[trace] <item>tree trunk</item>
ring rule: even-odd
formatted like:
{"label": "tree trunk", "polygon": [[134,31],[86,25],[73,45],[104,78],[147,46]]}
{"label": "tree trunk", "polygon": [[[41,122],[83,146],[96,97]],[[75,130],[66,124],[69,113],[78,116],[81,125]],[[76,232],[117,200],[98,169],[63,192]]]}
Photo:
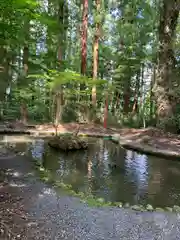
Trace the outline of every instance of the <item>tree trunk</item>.
{"label": "tree trunk", "polygon": [[[27,45],[25,47],[24,45],[23,54],[23,64],[24,76],[26,79],[26,77],[28,73],[28,63],[29,53],[29,49]],[[20,108],[21,116],[21,121],[25,124],[27,124],[27,120],[28,112],[27,107],[25,101],[22,101]]]}
{"label": "tree trunk", "polygon": [[129,112],[130,100],[131,93],[129,92],[131,91],[130,80],[126,80],[124,91],[123,96],[123,101],[124,103],[123,108],[123,112],[126,114]]}
{"label": "tree trunk", "polygon": [[141,94],[140,95],[140,104],[139,105],[141,113],[143,110],[143,105],[144,91],[144,71],[145,67],[143,63],[142,65],[141,72],[141,77],[140,90]]}
{"label": "tree trunk", "polygon": [[86,74],[87,60],[87,36],[88,20],[88,0],[83,0],[83,5],[82,22],[82,26],[81,43],[81,74],[84,75]]}
{"label": "tree trunk", "polygon": [[10,61],[10,56],[8,56],[8,53],[6,49],[4,48],[6,47],[1,46],[0,49],[0,80],[1,78],[0,87],[0,100],[3,101],[4,101],[6,94],[6,89],[8,85],[9,81],[9,77]]}
{"label": "tree trunk", "polygon": [[153,65],[151,81],[150,88],[150,120],[152,123],[154,111],[153,107],[154,109],[154,105],[153,92],[153,86],[156,80],[156,72],[155,65]]}
{"label": "tree trunk", "polygon": [[132,111],[133,114],[136,114],[138,111],[138,100],[139,94],[140,80],[140,69],[137,73],[136,77],[136,81],[135,92],[134,101]]}
{"label": "tree trunk", "polygon": [[177,24],[179,14],[179,10],[180,0],[175,0],[167,1],[169,0],[164,0],[162,5],[160,8],[160,13],[159,36],[159,47],[157,67],[157,75],[156,82],[154,87],[154,91],[156,99],[157,105],[157,123],[158,127],[170,129],[173,127],[172,118],[173,120],[174,109],[176,104],[173,98],[172,79],[172,75],[175,63],[175,60],[173,50],[173,41],[175,37],[175,32]]}
{"label": "tree trunk", "polygon": [[[93,79],[95,80],[97,78],[98,74],[98,55],[99,45],[100,29],[100,23],[99,21],[96,23],[95,32],[93,46],[93,72],[92,76],[93,74]],[[92,89],[92,103],[95,107],[96,103],[96,85],[94,85]],[[100,0],[96,0],[96,13],[99,14],[100,14]]]}
{"label": "tree trunk", "polygon": [[108,113],[108,93],[107,92],[105,97],[106,97],[105,101],[104,112],[104,126],[105,130],[107,127]]}
{"label": "tree trunk", "polygon": [[[23,65],[24,75],[24,79],[25,81],[28,73],[28,67],[29,51],[29,45],[28,47],[29,39],[30,23],[29,19],[28,19],[26,20],[25,20],[24,24],[24,28],[25,36],[24,40],[23,57],[22,61]],[[21,121],[25,124],[27,124],[27,119],[28,113],[27,106],[24,100],[22,100],[20,108],[21,116]]]}
{"label": "tree trunk", "polygon": [[21,115],[21,120],[23,124],[27,124],[27,118],[28,114],[27,107],[25,102],[22,102],[21,105],[20,109]]}
{"label": "tree trunk", "polygon": [[29,53],[29,49],[27,45],[25,47],[24,45],[23,54],[23,64],[24,72],[25,78],[27,76],[28,72],[28,63]]}
{"label": "tree trunk", "polygon": [[[67,19],[65,18],[69,17],[66,15],[68,12],[67,6],[65,2],[61,0],[59,0],[58,5],[58,20],[59,26],[58,45],[57,54],[58,62],[58,66],[61,71],[63,70],[62,60],[64,59],[65,51],[64,52],[65,44],[65,35],[67,27]],[[63,105],[64,104],[63,97],[64,99],[63,88],[61,84],[60,85],[58,89],[56,89],[55,102],[56,102],[55,113],[55,117],[54,122],[57,127],[60,121],[61,122],[62,119]]]}
{"label": "tree trunk", "polygon": [[60,120],[61,122],[62,110],[62,91],[60,90],[61,91],[57,92],[55,97],[56,101],[56,105],[55,118],[54,122],[57,127],[59,123]]}

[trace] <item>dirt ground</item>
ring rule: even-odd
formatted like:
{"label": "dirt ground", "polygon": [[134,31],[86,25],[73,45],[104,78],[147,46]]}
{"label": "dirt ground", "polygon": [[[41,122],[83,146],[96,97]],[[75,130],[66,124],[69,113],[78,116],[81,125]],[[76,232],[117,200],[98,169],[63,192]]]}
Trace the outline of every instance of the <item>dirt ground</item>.
{"label": "dirt ground", "polygon": [[[112,128],[104,129],[103,126],[94,124],[80,124],[80,127],[79,132],[82,133],[96,136],[104,136],[116,134],[119,134],[121,138],[125,139],[123,140],[128,140],[137,144],[149,146],[158,149],[163,149],[178,153],[179,153],[180,156],[180,135],[173,134],[169,133],[166,133],[156,128],[135,129],[131,128],[121,128],[123,129]],[[79,125],[76,123],[70,123],[72,124],[67,124],[59,125],[58,130],[59,133],[68,132],[75,132]],[[54,129],[52,125],[40,125],[35,127],[37,130],[41,130],[54,131]]]}

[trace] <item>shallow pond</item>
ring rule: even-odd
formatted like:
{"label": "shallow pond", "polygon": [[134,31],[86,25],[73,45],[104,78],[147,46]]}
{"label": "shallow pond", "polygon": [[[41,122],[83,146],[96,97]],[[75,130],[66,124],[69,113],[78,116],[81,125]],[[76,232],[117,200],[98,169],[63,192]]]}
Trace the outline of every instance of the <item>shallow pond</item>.
{"label": "shallow pond", "polygon": [[23,136],[1,136],[1,143],[6,144],[9,142],[16,145],[16,147],[19,151],[26,152],[29,156],[42,163],[45,169],[50,170],[55,179],[61,180],[67,184],[71,184],[73,189],[77,192],[83,192],[88,195],[93,195],[104,198],[105,200],[115,202],[128,202],[131,204],[150,204],[161,207],[167,206],[180,205],[180,162],[162,159],[150,156],[143,155],[132,151],[126,150],[108,140],[88,138],[89,144],[90,146],[88,150],[85,150],[66,153],[59,152],[49,148],[46,141],[42,139],[35,139]]}

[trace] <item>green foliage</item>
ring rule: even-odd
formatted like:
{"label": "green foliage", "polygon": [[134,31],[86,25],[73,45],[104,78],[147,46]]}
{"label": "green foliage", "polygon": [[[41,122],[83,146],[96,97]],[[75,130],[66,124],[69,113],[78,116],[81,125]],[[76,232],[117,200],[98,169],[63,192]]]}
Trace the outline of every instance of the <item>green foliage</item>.
{"label": "green foliage", "polygon": [[[3,0],[0,5],[0,26],[1,30],[0,43],[0,74],[1,82],[0,87],[1,103],[1,115],[4,114],[4,118],[20,118],[20,106],[22,101],[27,104],[29,120],[46,122],[53,120],[57,106],[56,96],[59,92],[63,93],[62,121],[67,122],[85,119],[103,122],[106,91],[110,97],[108,124],[116,126],[126,126],[141,127],[156,124],[156,112],[155,99],[151,98],[152,87],[147,75],[152,75],[153,67],[156,63],[158,44],[159,5],[155,2],[147,0],[113,1],[100,1],[100,8],[98,12],[95,1],[89,1],[88,24],[87,59],[86,76],[80,76],[81,56],[81,24],[82,9],[79,1],[48,1],[48,5],[44,1],[30,0]],[[100,26],[100,37],[98,53],[98,79],[92,80],[93,41],[97,22]],[[177,57],[176,70],[176,75],[172,81],[173,88],[179,89],[179,61]],[[96,109],[91,106],[92,85],[96,85],[97,101]],[[177,108],[174,116],[167,121],[179,128],[179,109]],[[175,45],[175,56],[179,56],[179,33]],[[138,107],[133,114],[133,107],[136,97]],[[24,63],[27,59],[28,75],[26,73]],[[10,93],[6,95],[6,89],[10,87]],[[82,105],[89,109],[88,111],[82,110]],[[178,24],[177,34],[180,30]],[[25,49],[27,55],[25,58]]]}

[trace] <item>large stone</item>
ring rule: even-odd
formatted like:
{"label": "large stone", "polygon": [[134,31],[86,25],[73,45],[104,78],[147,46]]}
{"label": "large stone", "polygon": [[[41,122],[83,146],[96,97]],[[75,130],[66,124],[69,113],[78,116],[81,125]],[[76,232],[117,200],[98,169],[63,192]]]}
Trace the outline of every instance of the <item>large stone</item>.
{"label": "large stone", "polygon": [[49,143],[49,146],[53,147],[53,148],[61,150],[66,151],[74,150],[87,149],[88,145],[87,141],[77,136],[75,136],[71,134],[65,134],[61,136],[56,136],[49,140],[48,145]]}
{"label": "large stone", "polygon": [[153,211],[154,210],[152,205],[148,204],[146,207],[146,210],[149,211]]}
{"label": "large stone", "polygon": [[119,143],[120,137],[120,135],[118,134],[113,134],[111,138],[113,142]]}
{"label": "large stone", "polygon": [[174,205],[173,207],[173,211],[177,213],[180,213],[180,206]]}

